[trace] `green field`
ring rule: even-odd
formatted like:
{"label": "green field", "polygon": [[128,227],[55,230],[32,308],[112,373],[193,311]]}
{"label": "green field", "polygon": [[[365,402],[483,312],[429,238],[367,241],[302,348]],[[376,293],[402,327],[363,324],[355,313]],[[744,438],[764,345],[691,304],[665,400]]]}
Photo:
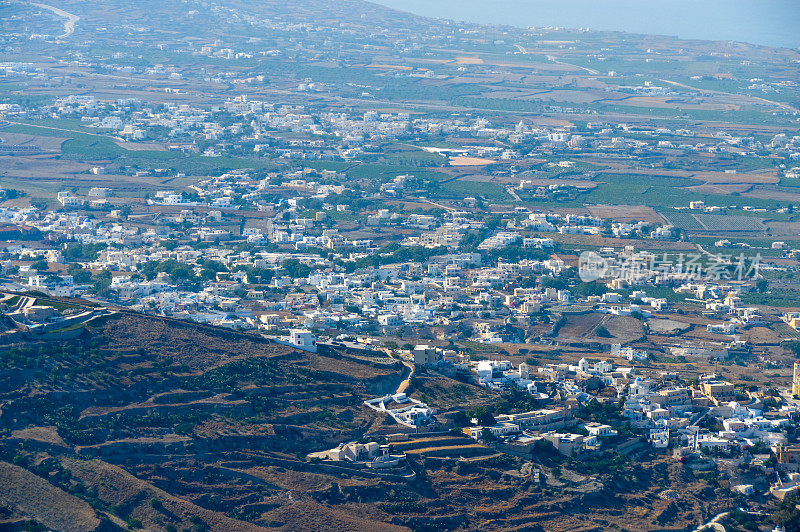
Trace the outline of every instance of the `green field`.
{"label": "green field", "polygon": [[764,305],[782,308],[791,308],[800,307],[800,291],[785,289],[778,291],[771,291],[762,294],[758,293],[745,293],[741,296],[744,303],[750,305]]}
{"label": "green field", "polygon": [[63,131],[49,127],[26,125],[12,125],[2,130],[8,132],[44,136],[68,138],[62,145],[63,157],[86,162],[99,161],[110,161],[121,167],[130,167],[135,170],[148,170],[167,167],[177,172],[183,172],[189,175],[205,175],[237,169],[270,170],[276,168],[275,164],[265,160],[231,157],[210,157],[194,154],[185,154],[180,152],[147,150],[141,151],[125,149],[116,144],[113,139],[105,135]]}
{"label": "green field", "polygon": [[454,180],[444,184],[433,194],[435,197],[464,199],[466,197],[485,198],[491,201],[510,201],[514,199],[507,193],[504,187],[495,183],[478,182],[461,180]]}
{"label": "green field", "polygon": [[775,208],[782,204],[779,201],[755,198],[747,198],[735,195],[700,194],[684,188],[700,184],[697,180],[669,177],[602,174],[593,179],[599,184],[597,188],[586,193],[579,198],[583,203],[596,204],[629,205],[647,205],[653,207],[671,207],[688,206],[690,201],[703,200],[709,205],[726,206],[748,206],[764,208]]}

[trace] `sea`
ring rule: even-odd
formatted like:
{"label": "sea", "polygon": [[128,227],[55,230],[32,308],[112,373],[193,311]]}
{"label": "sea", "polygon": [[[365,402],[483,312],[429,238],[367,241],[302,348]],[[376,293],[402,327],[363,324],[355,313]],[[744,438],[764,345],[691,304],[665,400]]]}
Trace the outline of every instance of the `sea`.
{"label": "sea", "polygon": [[673,36],[690,39],[743,42],[771,47],[800,48],[800,0],[510,0],[371,0],[375,3],[395,9],[429,17],[442,18],[474,23],[532,27],[588,28],[594,30]]}

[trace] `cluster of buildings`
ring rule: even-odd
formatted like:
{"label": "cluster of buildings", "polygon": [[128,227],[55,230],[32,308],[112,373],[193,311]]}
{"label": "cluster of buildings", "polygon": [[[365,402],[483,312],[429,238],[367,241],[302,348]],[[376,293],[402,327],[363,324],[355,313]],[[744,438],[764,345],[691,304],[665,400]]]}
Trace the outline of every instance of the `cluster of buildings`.
{"label": "cluster of buildings", "polygon": [[[475,418],[462,432],[471,438],[488,442],[499,441],[513,449],[528,452],[545,440],[563,455],[576,455],[631,443],[630,436],[620,439],[620,427],[629,426],[655,448],[682,447],[686,452],[719,453],[723,455],[759,446],[777,450],[791,448],[789,431],[798,407],[784,404],[780,409],[766,402],[763,392],[735,386],[715,374],[703,375],[692,383],[681,380],[677,372],[654,372],[650,369],[617,366],[613,360],[621,360],[630,348],[612,347],[611,358],[604,360],[582,358],[576,364],[552,363],[534,367],[525,362],[516,366],[507,360],[470,360],[469,356],[429,345],[417,345],[410,354],[417,366],[434,367],[447,374],[454,367],[467,371],[473,383],[500,392],[512,389],[526,390],[547,407],[539,410],[497,415],[493,425],[483,425]],[[581,416],[587,416],[587,406],[596,402],[602,405],[620,405],[617,418],[611,418],[606,423],[582,421]],[[795,366],[794,395],[800,390],[800,362]]]}
{"label": "cluster of buildings", "polygon": [[391,416],[398,424],[414,429],[428,425],[435,422],[434,414],[436,412],[420,401],[407,396],[405,393],[400,392],[368,400],[364,402],[366,406],[376,411]]}
{"label": "cluster of buildings", "polygon": [[[542,316],[556,308],[647,319],[673,309],[665,297],[648,297],[648,287],[668,287],[679,295],[705,304],[709,339],[703,346],[680,341],[673,348],[676,354],[716,356],[749,348],[732,335],[769,322],[757,306],[743,304],[742,293],[753,289],[750,277],[706,279],[706,273],[652,252],[635,251],[629,246],[600,248],[596,253],[605,266],[598,281],[605,283],[603,294],[575,294],[570,286],[539,283],[575,272],[574,265],[561,259],[553,240],[536,236],[549,228],[600,227],[604,221],[593,217],[516,211],[504,215],[505,224],[515,230],[498,229],[468,251],[459,245],[465,236],[484,229],[485,219],[473,211],[449,211],[441,218],[378,208],[377,230],[415,235],[389,248],[339,224],[337,215],[364,216],[341,199],[348,189],[337,172],[302,171],[291,174],[267,173],[257,180],[248,172],[230,172],[192,186],[193,202],[176,197],[169,211],[156,214],[118,209],[95,211],[82,209],[42,210],[35,207],[0,207],[0,223],[17,231],[34,232],[47,239],[5,246],[0,259],[1,271],[19,285],[67,297],[88,294],[144,311],[281,336],[293,329],[308,329],[320,335],[332,330],[400,335],[411,327],[439,327],[449,334],[487,344],[518,343],[543,337]],[[523,370],[481,366],[484,384],[494,387],[497,374],[526,388],[530,384]],[[613,353],[630,361],[646,358],[646,352],[621,345]],[[520,256],[514,261],[491,255],[498,250],[511,250]],[[249,202],[251,217],[234,208]],[[173,194],[156,194],[152,201],[168,200]],[[797,317],[788,313],[784,320],[796,326]],[[451,354],[439,353],[438,358],[454,358]],[[722,342],[713,340],[721,335],[730,337]],[[109,277],[99,283],[100,271]]]}
{"label": "cluster of buildings", "polygon": [[[787,428],[791,426],[794,412],[792,406],[769,411],[759,395],[735,389],[734,385],[709,374],[694,385],[675,385],[675,376],[666,374],[653,379],[632,368],[614,368],[609,362],[599,361],[591,364],[583,358],[577,365],[548,365],[538,368],[537,383],[540,388],[551,390],[550,394],[540,394],[539,399],[554,405],[548,409],[496,416],[496,425],[480,426],[474,422],[463,431],[472,438],[492,441],[498,438],[513,446],[529,448],[544,438],[563,454],[572,455],[600,449],[604,441],[618,444],[619,426],[629,423],[635,430],[646,435],[647,440],[654,448],[682,447],[690,451],[700,451],[728,453],[735,449],[746,449],[758,445],[779,449],[787,446]],[[622,403],[621,418],[608,424],[593,422],[582,422],[576,417],[586,405],[595,400],[601,403]],[[591,379],[601,379],[603,393],[599,395]]]}
{"label": "cluster of buildings", "polygon": [[405,453],[392,450],[391,445],[374,442],[365,443],[353,442],[343,443],[332,449],[309,454],[307,458],[312,461],[327,461],[346,464],[352,466],[359,466],[371,469],[381,469],[398,468],[404,464],[406,458]]}

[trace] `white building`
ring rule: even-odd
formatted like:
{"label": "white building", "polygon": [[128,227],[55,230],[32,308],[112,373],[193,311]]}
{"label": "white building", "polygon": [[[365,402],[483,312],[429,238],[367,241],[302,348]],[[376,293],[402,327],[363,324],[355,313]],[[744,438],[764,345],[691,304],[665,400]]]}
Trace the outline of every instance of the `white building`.
{"label": "white building", "polygon": [[317,341],[316,336],[309,331],[304,329],[291,329],[289,337],[282,337],[276,341],[284,345],[289,345],[309,352],[316,353],[317,351]]}
{"label": "white building", "polygon": [[468,427],[464,429],[465,434],[476,440],[482,439],[485,431],[490,432],[493,436],[498,437],[519,433],[520,429],[519,425],[512,423],[505,422],[492,426],[485,426]]}

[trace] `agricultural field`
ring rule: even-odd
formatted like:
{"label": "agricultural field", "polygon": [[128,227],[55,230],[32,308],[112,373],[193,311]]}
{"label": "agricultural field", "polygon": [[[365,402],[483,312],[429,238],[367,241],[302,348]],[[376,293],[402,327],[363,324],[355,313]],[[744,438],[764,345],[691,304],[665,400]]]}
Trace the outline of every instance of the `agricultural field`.
{"label": "agricultural field", "polygon": [[763,232],[765,228],[763,221],[757,218],[744,216],[730,215],[695,214],[691,215],[698,221],[704,230],[715,232]]}
{"label": "agricultural field", "polygon": [[[764,235],[768,229],[772,229],[773,224],[778,224],[778,222],[767,222],[763,217],[729,214],[713,214],[667,211],[663,211],[663,216],[673,225],[693,234],[711,233],[722,236],[743,233],[747,233],[749,237]],[[790,222],[780,222],[785,228],[794,227]]]}

